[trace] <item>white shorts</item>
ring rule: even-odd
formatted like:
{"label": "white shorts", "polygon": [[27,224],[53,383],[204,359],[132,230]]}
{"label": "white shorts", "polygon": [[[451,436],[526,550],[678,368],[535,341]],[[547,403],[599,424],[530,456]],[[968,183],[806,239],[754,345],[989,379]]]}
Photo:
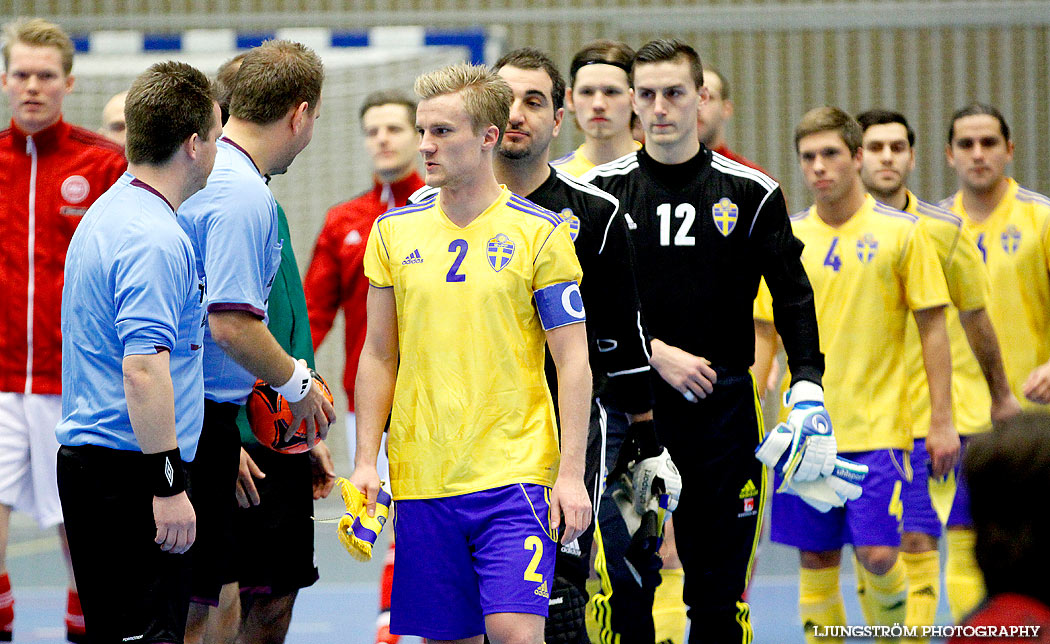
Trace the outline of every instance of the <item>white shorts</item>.
{"label": "white shorts", "polygon": [[57,483],[56,465],[59,445],[54,431],[62,416],[60,395],[0,393],[0,503],[32,515],[41,528],[51,527],[63,522]]}
{"label": "white shorts", "polygon": [[[354,412],[348,411],[346,415],[347,423],[347,441],[350,467],[353,468],[355,462],[356,444],[356,416]],[[390,480],[389,475],[389,463],[387,453],[387,431],[382,434],[380,450],[377,461],[377,471],[381,480],[389,484]]]}

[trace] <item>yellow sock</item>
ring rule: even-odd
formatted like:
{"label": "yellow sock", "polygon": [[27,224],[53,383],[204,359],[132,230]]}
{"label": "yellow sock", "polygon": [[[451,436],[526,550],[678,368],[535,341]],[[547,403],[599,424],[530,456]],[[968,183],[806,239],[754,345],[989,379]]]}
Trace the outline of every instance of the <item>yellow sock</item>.
{"label": "yellow sock", "polygon": [[871,624],[875,623],[875,616],[871,611],[867,597],[867,583],[866,585],[867,572],[860,563],[854,553],[853,560],[857,582],[857,597],[866,623]]}
{"label": "yellow sock", "polygon": [[975,534],[971,529],[963,530],[948,530],[946,535],[947,545],[947,555],[945,569],[945,588],[950,609],[955,623],[960,623],[985,597],[985,588],[983,576],[977,564],[974,552]]}
{"label": "yellow sock", "polygon": [[846,617],[844,604],[839,585],[839,565],[830,568],[814,569],[801,568],[800,573],[800,589],[799,610],[807,644],[842,644],[844,639],[827,637],[817,639],[815,631],[823,631],[826,626],[846,626]]}
{"label": "yellow sock", "polygon": [[[907,593],[907,582],[903,564],[899,558],[891,569],[885,575],[876,575],[864,569],[866,588],[864,599],[868,603],[872,624],[886,625],[903,624],[905,620]],[[878,638],[875,642],[886,641]]]}
{"label": "yellow sock", "polygon": [[687,615],[686,608],[683,599],[684,571],[680,568],[661,569],[661,583],[655,590],[653,606],[653,616],[655,628],[655,641],[660,643],[669,642],[676,644],[684,644]]}
{"label": "yellow sock", "polygon": [[[939,553],[935,550],[921,553],[901,553],[900,557],[904,565],[908,585],[905,624],[909,626],[921,627],[934,625],[940,593]],[[928,642],[927,638],[905,639],[904,641],[916,644]]]}

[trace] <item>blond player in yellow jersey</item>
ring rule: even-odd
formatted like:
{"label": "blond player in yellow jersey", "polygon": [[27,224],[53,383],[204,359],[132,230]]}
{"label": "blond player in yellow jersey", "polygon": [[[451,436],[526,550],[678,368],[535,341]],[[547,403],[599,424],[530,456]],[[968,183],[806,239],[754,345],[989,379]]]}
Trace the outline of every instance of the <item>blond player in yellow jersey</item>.
{"label": "blond player in yellow jersey", "polygon": [[[374,223],[365,255],[365,272],[370,282],[367,305],[368,329],[357,376],[357,452],[351,481],[368,495],[370,514],[381,483],[375,468],[383,427],[390,413],[388,448],[398,550],[391,602],[390,632],[436,640],[480,644],[485,633],[493,643],[542,644],[560,525],[562,542],[572,542],[590,522],[591,509],[584,483],[584,451],[591,392],[584,313],[578,283],[582,275],[566,221],[499,186],[493,174],[493,155],[509,117],[512,93],[506,82],[483,67],[462,64],[419,77],[414,88],[421,99],[415,117],[428,184],[442,189],[435,198],[386,213]],[[560,459],[552,403],[543,372],[545,342],[549,347],[558,371],[561,435]]]}
{"label": "blond player in yellow jersey", "polygon": [[[914,132],[902,114],[877,108],[857,116],[863,131],[863,161],[861,177],[866,189],[880,202],[922,218],[938,253],[951,299],[947,319],[952,359],[952,401],[954,421],[964,447],[969,436],[990,429],[992,419],[999,422],[1020,412],[1020,405],[1009,389],[995,332],[987,312],[988,279],[980,251],[959,217],[919,199],[905,186],[915,165]],[[977,570],[973,556],[971,523],[966,508],[966,493],[954,498],[954,483],[960,474],[957,466],[950,485],[937,485],[927,477],[925,440],[930,418],[930,406],[917,327],[910,323],[907,331],[908,399],[911,404],[914,444],[910,458],[914,478],[902,495],[904,511],[901,551],[908,579],[907,626],[933,625],[940,594],[940,568],[938,542],[942,532],[942,520],[947,523],[946,591],[956,621],[972,609],[974,574]],[[945,504],[936,512],[931,501],[931,490],[946,489]]]}
{"label": "blond player in yellow jersey", "polygon": [[[956,463],[959,442],[951,420],[950,397],[951,362],[943,309],[950,299],[932,241],[917,217],[879,204],[865,192],[859,173],[862,155],[860,125],[838,108],[824,107],[809,111],[796,128],[795,144],[806,184],[814,196],[815,205],[792,218],[794,234],[805,244],[802,259],[815,294],[821,348],[827,358],[825,404],[835,423],[839,454],[869,466],[862,497],[822,514],[791,495],[775,494],[772,507],[772,540],[800,548],[800,611],[807,641],[816,641],[813,627],[845,624],[845,610],[839,586],[841,547],[852,543],[866,579],[866,615],[874,624],[904,623],[905,575],[897,556],[900,543],[901,493],[910,476],[906,452],[911,448],[910,413],[906,400],[904,337],[909,316],[914,316],[919,329],[933,409],[929,440],[933,474],[946,474]],[[756,301],[756,321],[772,319],[768,294]]]}
{"label": "blond player in yellow jersey", "polygon": [[632,109],[629,75],[630,67],[635,54],[634,50],[625,43],[603,39],[588,43],[575,54],[570,65],[569,82],[565,99],[566,109],[575,114],[577,125],[584,134],[585,142],[574,151],[551,162],[553,166],[576,177],[580,176],[594,167],[617,159],[642,147],[633,137],[632,130],[636,117]]}

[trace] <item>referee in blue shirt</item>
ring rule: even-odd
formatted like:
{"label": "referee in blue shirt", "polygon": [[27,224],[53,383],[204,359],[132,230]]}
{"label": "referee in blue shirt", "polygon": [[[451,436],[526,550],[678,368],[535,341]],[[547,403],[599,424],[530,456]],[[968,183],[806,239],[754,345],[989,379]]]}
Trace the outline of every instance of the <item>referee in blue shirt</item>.
{"label": "referee in blue shirt", "polygon": [[56,430],[59,442],[58,480],[74,572],[78,581],[88,637],[95,642],[182,642],[188,601],[188,566],[184,554],[195,541],[196,518],[185,488],[184,464],[194,459],[203,418],[202,328],[204,285],[197,275],[193,246],[177,222],[176,210],[187,198],[204,187],[216,156],[216,142],[221,132],[220,113],[207,77],[185,63],[167,62],[154,65],[132,83],[126,103],[128,171],[88,210],[72,239],[67,254],[61,321],[63,340],[63,418]]}

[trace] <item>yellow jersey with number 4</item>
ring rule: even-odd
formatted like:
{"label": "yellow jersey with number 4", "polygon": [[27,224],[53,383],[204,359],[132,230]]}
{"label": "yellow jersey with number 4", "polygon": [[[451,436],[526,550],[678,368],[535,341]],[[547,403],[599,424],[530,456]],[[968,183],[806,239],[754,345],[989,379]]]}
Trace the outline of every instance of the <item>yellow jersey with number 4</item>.
{"label": "yellow jersey with number 4", "polygon": [[453,224],[440,208],[440,196],[384,214],[376,220],[370,235],[364,261],[365,274],[374,288],[393,288],[396,303],[400,358],[390,424],[388,446],[392,492],[396,499],[429,498],[459,495],[517,483],[554,484],[559,458],[553,406],[544,375],[545,333],[533,294],[558,285],[570,285],[557,299],[565,304],[570,323],[584,320],[577,286],[582,275],[567,225],[559,216],[505,190],[498,199],[465,228]]}
{"label": "yellow jersey with number 4", "polygon": [[991,289],[987,308],[998,338],[1010,387],[1024,409],[1034,409],[1042,407],[1023,398],[1023,386],[1031,372],[1050,358],[1050,199],[1020,186],[1010,178],[1007,192],[989,217],[982,222],[972,221],[966,213],[959,193],[941,202],[940,206],[949,209],[964,219],[966,228],[976,241],[988,271]]}
{"label": "yellow jersey with number 4", "polygon": [[[912,449],[911,412],[907,397],[904,333],[912,311],[943,306],[950,302],[947,288],[934,246],[925,227],[917,217],[878,203],[867,195],[863,206],[846,222],[837,228],[822,222],[814,207],[792,217],[793,232],[805,245],[801,258],[814,293],[821,348],[827,362],[824,376],[825,404],[831,418],[840,452],[868,451],[889,448]],[[772,303],[768,289],[763,286],[755,303],[755,319],[772,321]]]}
{"label": "yellow jersey with number 4", "polygon": [[[945,277],[951,302],[946,311],[946,320],[950,343],[952,370],[952,385],[951,392],[954,424],[961,435],[970,435],[990,429],[990,393],[979,365],[971,349],[960,321],[959,312],[977,310],[986,307],[988,296],[988,277],[977,245],[964,226],[961,218],[943,209],[918,199],[909,191],[905,211],[922,218],[935,248]],[[931,412],[928,386],[917,326],[912,318],[907,325],[908,398],[912,408],[912,430],[914,438],[924,438],[928,435]]]}

